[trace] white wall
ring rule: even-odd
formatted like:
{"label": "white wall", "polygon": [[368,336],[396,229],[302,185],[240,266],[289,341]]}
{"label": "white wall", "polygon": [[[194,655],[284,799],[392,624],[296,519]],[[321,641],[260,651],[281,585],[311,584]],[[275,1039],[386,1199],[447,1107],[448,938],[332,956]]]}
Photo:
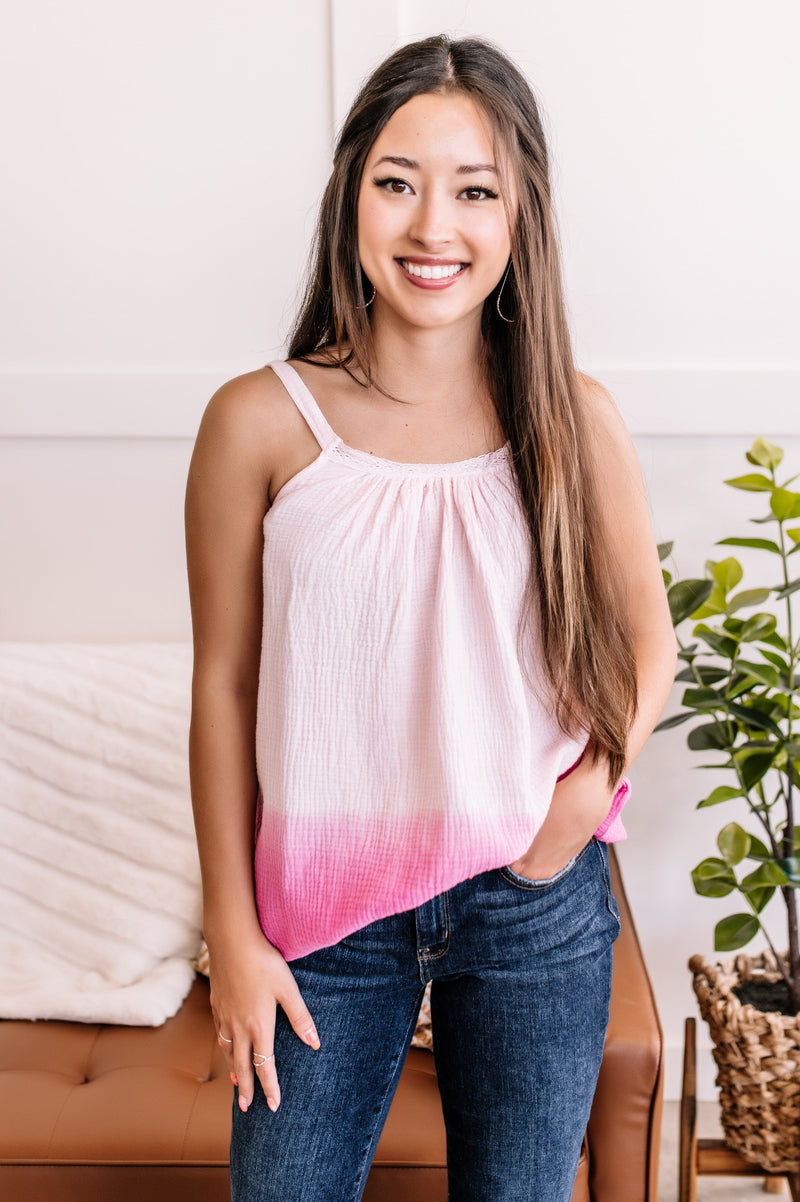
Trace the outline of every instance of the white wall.
{"label": "white wall", "polygon": [[[569,299],[580,364],[611,386],[637,439],[659,538],[675,538],[679,573],[699,572],[716,539],[744,529],[752,501],[718,483],[741,469],[743,450],[757,433],[783,442],[800,471],[798,248],[796,229],[799,13],[793,0],[684,0],[636,5],[627,0],[548,0],[501,4],[459,0],[308,0],[293,6],[258,0],[158,0],[111,6],[96,0],[31,0],[8,15],[0,68],[0,106],[10,183],[0,197],[0,256],[4,264],[0,313],[0,638],[73,640],[178,639],[190,636],[182,543],[182,494],[193,434],[205,401],[220,381],[279,354],[288,327],[316,203],[327,175],[331,136],[358,81],[378,58],[406,39],[442,30],[490,35],[515,56],[543,98],[555,161]],[[670,1047],[668,1092],[677,1093],[682,1016],[695,1011],[684,963],[692,951],[710,949],[713,923],[725,911],[693,896],[687,872],[712,846],[721,811],[693,812],[709,776],[695,773],[680,730],[655,736],[637,764],[623,863]],[[708,1058],[701,1075],[707,1093],[713,1076]]]}

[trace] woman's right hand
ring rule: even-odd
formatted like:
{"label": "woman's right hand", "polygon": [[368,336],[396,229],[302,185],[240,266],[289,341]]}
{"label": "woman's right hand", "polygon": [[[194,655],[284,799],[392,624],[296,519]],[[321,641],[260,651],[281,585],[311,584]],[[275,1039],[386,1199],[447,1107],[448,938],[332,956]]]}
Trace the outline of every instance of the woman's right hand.
{"label": "woman's right hand", "polygon": [[320,1045],[314,1022],[304,1002],[289,966],[279,951],[258,934],[252,942],[234,947],[215,944],[209,946],[211,1006],[220,1045],[225,1055],[233,1083],[237,1085],[240,1109],[245,1113],[253,1100],[256,1076],[260,1082],[270,1109],[275,1111],[280,1103],[280,1089],[274,1053],[274,1040],[276,1009],[281,1006],[298,1037],[311,1048],[318,1049]]}

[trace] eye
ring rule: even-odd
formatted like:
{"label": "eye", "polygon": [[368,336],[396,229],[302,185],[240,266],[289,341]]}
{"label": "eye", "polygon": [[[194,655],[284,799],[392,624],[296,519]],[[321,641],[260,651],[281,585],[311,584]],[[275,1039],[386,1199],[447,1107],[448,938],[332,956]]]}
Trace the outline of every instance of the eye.
{"label": "eye", "polygon": [[373,181],[376,186],[389,192],[395,195],[404,195],[411,192],[410,185],[400,178],[394,177],[387,177],[382,179],[376,179]]}
{"label": "eye", "polygon": [[467,200],[474,201],[480,201],[486,199],[497,199],[498,193],[484,186],[473,185],[466,188],[461,193]]}

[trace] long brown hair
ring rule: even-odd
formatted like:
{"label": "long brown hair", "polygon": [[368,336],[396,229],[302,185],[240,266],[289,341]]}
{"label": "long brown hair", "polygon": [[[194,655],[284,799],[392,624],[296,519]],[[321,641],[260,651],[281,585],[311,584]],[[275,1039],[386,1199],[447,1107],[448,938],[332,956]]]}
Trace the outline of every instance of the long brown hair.
{"label": "long brown hair", "polygon": [[[529,529],[531,564],[521,623],[523,662],[537,662],[527,652],[538,644],[549,700],[564,732],[587,732],[592,757],[606,756],[612,785],[624,769],[627,737],[637,704],[636,672],[626,598],[609,544],[600,526],[585,395],[574,366],[563,300],[559,251],[552,209],[547,150],[536,102],[526,79],[502,52],[481,38],[452,40],[442,34],[402,47],[375,70],[357,97],[338,137],[331,177],[323,198],[304,300],[290,342],[289,357],[342,365],[357,378],[372,384],[373,362],[369,308],[365,304],[365,280],[358,257],[357,204],[364,166],[374,142],[394,112],[416,94],[461,92],[469,95],[486,114],[517,183],[518,206],[512,226],[511,269],[485,302],[482,320],[484,359],[495,406],[510,447],[519,496]],[[513,321],[502,320],[495,304],[502,285],[502,313]]]}

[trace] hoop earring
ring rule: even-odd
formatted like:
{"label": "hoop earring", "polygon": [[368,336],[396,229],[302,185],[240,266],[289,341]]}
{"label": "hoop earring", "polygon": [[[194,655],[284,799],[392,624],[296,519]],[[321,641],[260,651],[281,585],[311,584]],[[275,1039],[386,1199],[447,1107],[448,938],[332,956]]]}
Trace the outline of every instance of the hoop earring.
{"label": "hoop earring", "polygon": [[375,298],[376,294],[376,290],[374,284],[372,286],[372,295],[368,301],[357,307],[364,309],[368,308],[373,302]]}
{"label": "hoop earring", "polygon": [[500,300],[511,266],[511,260],[509,260],[496,300],[496,307],[499,317],[508,324],[514,324],[515,319],[506,317],[502,312],[500,308]]}

